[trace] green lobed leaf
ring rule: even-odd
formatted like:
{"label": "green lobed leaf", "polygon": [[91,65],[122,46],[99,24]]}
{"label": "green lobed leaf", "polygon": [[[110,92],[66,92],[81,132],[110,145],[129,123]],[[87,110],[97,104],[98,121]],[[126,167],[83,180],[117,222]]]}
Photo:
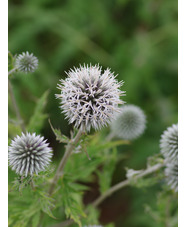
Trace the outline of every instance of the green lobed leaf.
{"label": "green lobed leaf", "polygon": [[19,191],[13,191],[9,193],[9,226],[13,227],[16,226],[30,227],[31,226],[36,227],[39,221],[40,215],[39,215],[41,211],[45,212],[49,216],[55,219],[55,218],[51,211],[54,206],[54,199],[49,197],[46,193],[42,191],[44,189],[42,188],[37,188],[37,190],[33,191],[32,192],[29,188],[25,188],[25,189],[20,196]]}
{"label": "green lobed leaf", "polygon": [[40,219],[40,214],[42,213],[38,212],[33,216],[32,221],[32,227],[38,227],[38,226]]}
{"label": "green lobed leaf", "polygon": [[62,195],[62,201],[65,211],[66,217],[69,218],[73,219],[75,223],[77,223],[79,227],[82,227],[81,218],[82,217],[86,217],[86,214],[84,213],[80,200],[83,199],[79,197],[81,197],[81,192],[75,187],[75,183],[69,183],[67,179],[64,178],[63,180],[63,184],[60,190]]}
{"label": "green lobed leaf", "polygon": [[103,193],[109,189],[111,185],[112,178],[113,172],[114,172],[117,161],[117,150],[115,147],[113,150],[112,148],[112,153],[110,154],[108,159],[106,160],[105,161],[101,171],[97,171],[98,177],[99,177],[99,181],[100,189],[101,193]]}
{"label": "green lobed leaf", "polygon": [[87,218],[83,221],[84,225],[88,226],[90,224],[98,224],[99,222],[100,211],[94,207],[90,205],[89,204],[86,208],[87,214],[88,212]]}
{"label": "green lobed leaf", "polygon": [[49,118],[49,123],[51,127],[51,128],[54,133],[56,137],[56,140],[60,142],[61,143],[68,143],[69,142],[69,138],[62,134],[60,130],[61,129],[54,129],[54,128],[51,123],[50,119]]}
{"label": "green lobed leaf", "polygon": [[170,191],[163,190],[156,195],[157,200],[156,201],[156,205],[155,207],[151,207],[148,203],[144,205],[145,213],[149,215],[153,220],[156,224],[158,226],[166,226],[167,224],[168,223],[170,227],[177,227],[178,212],[177,211],[177,197]]}
{"label": "green lobed leaf", "polygon": [[53,215],[52,211],[52,207],[53,208],[55,207],[54,203],[54,199],[50,197],[44,192],[40,190],[38,190],[40,196],[39,199],[39,205],[42,211],[50,216],[51,218],[55,219],[57,218]]}

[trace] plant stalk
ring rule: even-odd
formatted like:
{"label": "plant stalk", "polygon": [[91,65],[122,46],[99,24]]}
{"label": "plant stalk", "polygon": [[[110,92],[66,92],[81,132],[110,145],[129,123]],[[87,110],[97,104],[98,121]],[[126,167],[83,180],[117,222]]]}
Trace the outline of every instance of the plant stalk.
{"label": "plant stalk", "polygon": [[14,68],[8,72],[8,76],[9,76],[13,73],[16,72],[17,68]]}
{"label": "plant stalk", "polygon": [[[98,197],[91,205],[91,206],[96,207],[100,205],[104,200],[110,196],[115,192],[129,185],[131,181],[128,179],[125,180],[113,186],[109,189],[103,194]],[[139,179],[144,177],[154,172],[155,172],[163,167],[164,167],[165,163],[164,161],[163,163],[159,163],[153,166],[148,167],[148,168],[140,173],[133,178],[135,179]],[[64,227],[69,226],[75,222],[71,219],[69,220],[67,220],[59,224],[54,225],[51,227]],[[88,209],[84,209],[86,210],[83,212],[87,213]]]}
{"label": "plant stalk", "polygon": [[80,128],[75,137],[75,138],[70,141],[66,148],[65,154],[64,155],[59,165],[57,170],[50,187],[49,190],[49,196],[52,195],[52,194],[59,179],[59,178],[63,176],[63,172],[65,165],[73,150],[76,145],[80,139],[82,135],[85,132],[81,129]]}
{"label": "plant stalk", "polygon": [[[71,140],[68,144],[66,148],[65,153],[61,161],[55,174],[50,187],[48,193],[50,197],[53,193],[56,185],[59,179],[59,178],[63,176],[63,172],[65,165],[73,150],[80,139],[82,135],[84,132],[84,130],[80,129],[79,130],[76,135],[74,139]],[[38,227],[42,227],[41,225],[44,215],[44,214],[42,211],[40,215],[40,220],[38,226]]]}
{"label": "plant stalk", "polygon": [[9,79],[8,80],[8,87],[10,96],[12,101],[13,107],[15,111],[16,115],[17,118],[21,128],[24,133],[26,132],[26,129],[22,118],[17,104],[13,90],[12,85]]}
{"label": "plant stalk", "polygon": [[[103,194],[95,200],[92,204],[93,207],[96,207],[100,205],[103,201],[104,200],[108,197],[112,195],[112,194],[120,189],[125,187],[126,186],[130,185],[130,180],[128,179],[126,180],[125,180],[113,186]],[[148,168],[134,177],[134,179],[139,179],[152,173],[155,172],[164,166],[164,163],[159,163],[155,165]]]}

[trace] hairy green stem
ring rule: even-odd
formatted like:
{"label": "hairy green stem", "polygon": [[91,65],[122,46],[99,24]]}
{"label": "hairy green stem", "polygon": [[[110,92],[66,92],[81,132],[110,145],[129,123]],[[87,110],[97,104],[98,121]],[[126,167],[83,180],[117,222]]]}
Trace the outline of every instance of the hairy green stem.
{"label": "hairy green stem", "polygon": [[8,80],[8,86],[10,97],[11,98],[14,110],[15,110],[16,116],[19,122],[21,128],[24,133],[26,132],[26,129],[22,118],[17,104],[13,90],[12,85],[9,79]]}

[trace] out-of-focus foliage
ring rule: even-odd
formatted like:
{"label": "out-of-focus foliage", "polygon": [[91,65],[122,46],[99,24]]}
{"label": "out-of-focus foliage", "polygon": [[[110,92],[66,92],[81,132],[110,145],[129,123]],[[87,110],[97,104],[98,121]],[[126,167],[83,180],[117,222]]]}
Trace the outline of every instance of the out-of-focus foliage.
{"label": "out-of-focus foliage", "polygon": [[[121,157],[115,169],[112,164],[114,160],[114,150],[110,154],[110,158],[103,160],[107,163],[103,168],[103,176],[99,175],[99,181],[93,175],[89,182],[101,182],[101,192],[106,190],[109,183],[114,184],[124,179],[125,167],[136,169],[144,168],[147,157],[159,152],[159,140],[163,130],[177,121],[177,0],[102,0],[67,0],[31,0],[9,0],[9,49],[13,55],[28,51],[33,53],[39,60],[39,67],[33,74],[15,73],[11,78],[14,91],[22,116],[30,130],[36,130],[44,135],[49,141],[55,152],[54,163],[63,155],[64,146],[57,142],[47,119],[50,118],[54,128],[60,128],[63,134],[69,135],[71,127],[60,112],[59,103],[55,98],[54,94],[58,93],[56,86],[60,78],[65,78],[65,72],[74,66],[85,63],[100,64],[103,68],[110,67],[118,76],[118,80],[125,80],[122,90],[126,90],[126,95],[122,99],[128,103],[140,106],[147,115],[147,129],[144,135],[128,146],[120,144],[116,153]],[[153,185],[144,189],[132,188],[124,189],[116,193],[101,206],[100,219],[103,224],[115,223],[116,227],[147,227],[152,226],[152,220],[153,212],[158,212],[161,216],[162,208],[158,208],[156,195],[162,188],[158,185]],[[109,149],[115,149],[119,144],[111,145],[98,144],[99,138],[104,139],[105,134],[109,133],[109,128],[103,130],[91,140],[92,146],[86,148],[91,159],[91,152],[101,151],[95,160],[88,161],[85,153],[76,154],[68,164],[65,170],[72,170],[72,174],[79,174],[78,178],[84,181],[89,174],[96,171],[95,167],[102,163],[103,153]],[[15,115],[10,101],[9,110],[9,137],[12,138],[21,132],[15,123]],[[76,158],[82,165],[80,171],[73,167],[77,162]],[[31,215],[34,208],[30,207],[26,214],[21,215]],[[145,213],[144,204],[149,204],[149,212]],[[161,221],[153,225],[157,227],[163,226]],[[65,211],[58,210],[57,216],[61,215]],[[174,208],[177,200],[171,200]],[[37,215],[32,222],[37,223]],[[162,195],[165,199],[165,204],[167,195]],[[30,202],[26,200],[24,206]],[[11,61],[9,68],[13,67]],[[108,178],[113,174],[112,180]],[[65,220],[64,216],[59,218]],[[168,204],[171,210],[172,205]]]}
{"label": "out-of-focus foliage", "polygon": [[43,110],[47,102],[48,91],[46,91],[37,102],[37,104],[28,124],[27,130],[30,132],[34,132],[39,133],[42,128],[44,120],[47,118],[47,114],[45,114],[44,115]]}

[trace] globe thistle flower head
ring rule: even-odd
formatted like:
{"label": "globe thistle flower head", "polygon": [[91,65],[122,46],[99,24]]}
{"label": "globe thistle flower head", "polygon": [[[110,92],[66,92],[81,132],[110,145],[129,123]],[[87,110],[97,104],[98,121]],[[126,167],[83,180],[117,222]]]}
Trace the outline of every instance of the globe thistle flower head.
{"label": "globe thistle flower head", "polygon": [[160,148],[161,152],[162,153],[164,157],[168,162],[172,160],[177,160],[178,152],[178,124],[173,124],[172,126],[167,128],[163,133],[161,136],[160,144]]}
{"label": "globe thistle flower head", "polygon": [[111,124],[111,130],[114,136],[118,137],[122,139],[128,140],[132,140],[137,138],[141,135],[142,135],[146,127],[146,117],[144,113],[140,107],[133,105],[124,105],[126,106],[121,107],[121,112],[117,114],[116,114],[115,118]]}
{"label": "globe thistle flower head", "polygon": [[178,164],[177,160],[172,160],[171,162],[166,164],[165,172],[166,180],[167,184],[171,187],[170,188],[176,192],[178,191]]}
{"label": "globe thistle flower head", "polygon": [[166,181],[170,188],[177,192],[178,186],[178,124],[173,124],[172,126],[167,128],[163,133],[161,136],[160,143],[160,150],[165,160],[165,171]]}
{"label": "globe thistle flower head", "polygon": [[75,68],[70,70],[67,74],[68,77],[64,80],[60,80],[61,84],[58,84],[58,88],[60,89],[61,93],[56,95],[57,98],[60,99],[61,108],[66,117],[69,121],[69,123],[74,123],[76,128],[85,128],[88,132],[92,127],[96,130],[100,129],[110,123],[114,116],[115,112],[119,111],[118,104],[124,103],[120,100],[120,96],[125,94],[119,89],[123,82],[118,82],[112,72],[107,68],[102,74],[100,65],[90,66],[81,66],[80,64],[80,68]]}
{"label": "globe thistle flower head", "polygon": [[45,169],[49,164],[51,160],[52,154],[52,149],[47,145],[49,145],[44,138],[39,135],[34,134],[36,133],[31,134],[27,132],[25,135],[23,132],[21,136],[19,136],[15,137],[11,142],[11,143],[9,147],[9,164],[14,171],[18,174],[23,176],[34,175],[32,174],[37,174],[41,171],[44,171]]}
{"label": "globe thistle flower head", "polygon": [[25,53],[24,51],[23,53],[18,55],[16,58],[15,65],[18,70],[25,73],[32,72],[33,72],[37,69],[38,65],[38,61],[37,57],[34,56],[32,52],[30,55],[28,51]]}

